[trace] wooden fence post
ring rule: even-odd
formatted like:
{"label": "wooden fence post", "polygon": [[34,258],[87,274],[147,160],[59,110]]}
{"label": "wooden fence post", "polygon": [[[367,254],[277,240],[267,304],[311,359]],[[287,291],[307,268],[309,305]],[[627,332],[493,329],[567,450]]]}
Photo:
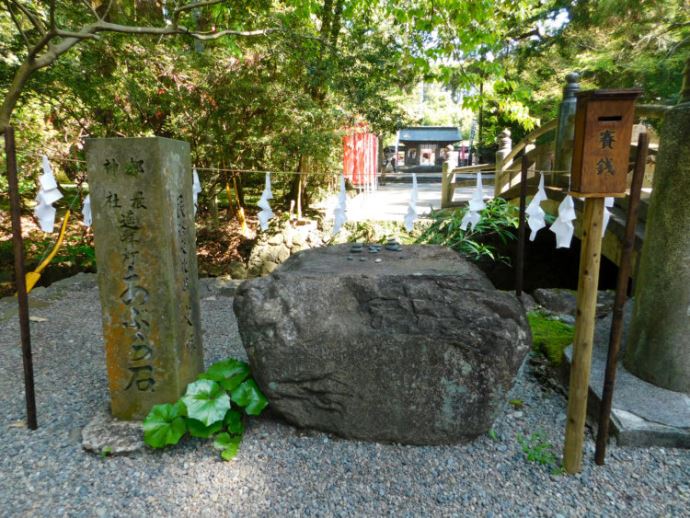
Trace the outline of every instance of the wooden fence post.
{"label": "wooden fence post", "polygon": [[606,367],[599,414],[595,456],[596,465],[604,465],[606,449],[609,432],[609,424],[613,398],[613,394],[618,362],[618,355],[623,332],[623,317],[624,307],[627,297],[627,290],[632,267],[632,257],[635,240],[635,233],[638,217],[638,209],[646,164],[649,142],[649,137],[647,133],[641,133],[638,138],[638,143],[627,214],[623,248],[619,267],[615,300],[614,304]]}
{"label": "wooden fence post", "polygon": [[571,73],[566,76],[566,85],[563,91],[563,99],[560,105],[557,131],[556,136],[555,159],[555,169],[559,171],[570,171],[571,167],[574,135],[574,118],[577,104],[576,93],[580,90],[579,79],[579,74],[575,73]]}
{"label": "wooden fence post", "polygon": [[449,193],[450,195],[450,186],[449,169],[450,169],[448,161],[444,161],[442,165],[442,184],[441,205],[441,209],[446,208],[450,206]]}
{"label": "wooden fence post", "polygon": [[441,204],[441,208],[447,208],[451,206],[454,194],[456,178],[455,175],[455,170],[457,166],[457,159],[454,151],[449,151],[447,158],[442,165],[442,181]]}
{"label": "wooden fence post", "polygon": [[496,155],[495,173],[494,182],[494,196],[497,197],[501,194],[504,183],[504,177],[503,172],[512,164],[512,160],[506,164],[505,159],[512,149],[511,131],[506,128],[499,134],[499,146]]}

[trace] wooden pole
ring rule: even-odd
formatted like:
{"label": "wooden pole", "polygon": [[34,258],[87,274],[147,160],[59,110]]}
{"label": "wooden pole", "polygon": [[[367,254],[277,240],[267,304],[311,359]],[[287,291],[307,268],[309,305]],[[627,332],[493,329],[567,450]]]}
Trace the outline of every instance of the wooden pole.
{"label": "wooden pole", "polygon": [[585,199],[582,245],[578,285],[576,325],[569,385],[567,417],[564,452],[564,466],[566,471],[571,474],[579,472],[581,468],[588,393],[596,310],[598,284],[601,250],[603,214],[605,199],[601,198],[589,198]]}
{"label": "wooden pole", "polygon": [[14,132],[13,128],[8,126],[4,133],[7,162],[7,171],[11,210],[11,216],[13,236],[15,274],[17,293],[21,341],[23,360],[27,422],[28,428],[32,430],[37,429],[37,423],[34,380],[30,333],[29,312],[24,263],[24,254],[21,224],[21,204],[18,186]]}
{"label": "wooden pole", "polygon": [[603,390],[598,423],[595,457],[596,464],[604,466],[609,431],[610,417],[618,358],[623,329],[623,309],[627,298],[628,284],[632,266],[632,256],[635,239],[635,233],[641,190],[643,182],[648,150],[649,138],[645,132],[639,135],[634,169],[629,199],[625,234],[618,274],[616,295],[613,310],[612,321]]}
{"label": "wooden pole", "polygon": [[527,156],[523,154],[521,165],[520,203],[519,214],[518,241],[517,246],[516,269],[515,291],[518,298],[521,298],[523,288],[524,270],[525,238],[525,231],[526,223],[525,219],[527,188],[527,178],[529,166],[529,161]]}

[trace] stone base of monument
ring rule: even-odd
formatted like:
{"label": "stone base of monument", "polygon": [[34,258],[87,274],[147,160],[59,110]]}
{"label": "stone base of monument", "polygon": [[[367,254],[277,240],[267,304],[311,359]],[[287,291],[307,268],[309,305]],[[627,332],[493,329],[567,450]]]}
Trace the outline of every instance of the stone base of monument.
{"label": "stone base of monument", "polygon": [[398,251],[365,246],[359,250],[347,244],[302,251],[290,258],[267,277],[249,280],[240,286],[233,302],[240,333],[256,380],[269,400],[273,411],[299,427],[312,428],[355,439],[412,444],[441,444],[469,440],[488,431],[503,408],[516,374],[531,346],[530,334],[524,310],[514,294],[497,290],[477,267],[449,249],[435,246],[405,246]]}
{"label": "stone base of monument", "polygon": [[[642,447],[656,446],[663,447],[690,448],[690,395],[671,391],[658,387],[644,381],[627,371],[620,362],[617,371],[611,417],[611,433],[616,439],[619,446]],[[598,320],[595,335],[588,402],[589,423],[596,429],[602,393],[611,320],[611,315]],[[632,300],[625,307],[625,328],[628,329],[632,311]],[[572,346],[566,350],[566,374],[572,358]],[[567,390],[567,376],[564,381]],[[627,332],[622,340],[627,339]]]}
{"label": "stone base of monument", "polygon": [[135,452],[144,448],[142,423],[138,421],[124,421],[113,418],[109,411],[104,409],[91,419],[82,431],[82,445],[84,449],[99,454],[115,455]]}

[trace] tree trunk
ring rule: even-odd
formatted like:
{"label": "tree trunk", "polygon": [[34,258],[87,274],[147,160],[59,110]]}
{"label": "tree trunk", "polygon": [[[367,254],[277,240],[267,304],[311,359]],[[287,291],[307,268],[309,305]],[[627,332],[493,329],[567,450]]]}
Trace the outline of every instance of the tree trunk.
{"label": "tree trunk", "polygon": [[[638,272],[635,282],[635,303],[631,328],[624,361],[626,368],[635,375],[658,386],[674,391],[690,394],[690,141],[687,136],[690,131],[690,88],[685,98],[666,115],[661,135],[659,152],[646,224],[644,244],[640,255]],[[686,85],[690,85],[690,59],[686,67]]]}
{"label": "tree trunk", "polygon": [[19,99],[22,90],[33,71],[33,68],[30,63],[26,62],[21,65],[17,71],[3,101],[2,107],[0,109],[0,132],[3,132],[6,127],[10,124],[12,113]]}
{"label": "tree trunk", "polygon": [[290,200],[294,201],[297,217],[299,220],[302,216],[302,212],[308,208],[304,194],[304,187],[306,186],[307,174],[309,171],[309,158],[305,155],[301,155],[299,160],[298,173],[293,178],[291,182],[291,186],[288,197],[288,204]]}
{"label": "tree trunk", "polygon": [[208,200],[209,207],[209,211],[211,216],[211,229],[217,229],[219,224],[219,215],[217,199],[217,195],[214,188],[214,192],[209,193]]}

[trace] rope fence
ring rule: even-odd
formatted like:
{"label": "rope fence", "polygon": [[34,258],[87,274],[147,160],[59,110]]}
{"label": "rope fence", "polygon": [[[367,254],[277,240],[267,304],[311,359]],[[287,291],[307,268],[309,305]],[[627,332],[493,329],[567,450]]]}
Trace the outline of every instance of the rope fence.
{"label": "rope fence", "polygon": [[[317,176],[339,176],[344,173],[338,172],[310,172],[290,171],[268,170],[251,169],[231,168],[198,167],[194,166],[198,172],[223,172],[249,174],[255,173],[258,174],[267,174],[265,173],[276,174],[304,175]],[[73,163],[86,164],[85,160],[66,158],[46,155],[51,162],[69,162]],[[40,159],[43,155],[37,155],[35,157]]]}

